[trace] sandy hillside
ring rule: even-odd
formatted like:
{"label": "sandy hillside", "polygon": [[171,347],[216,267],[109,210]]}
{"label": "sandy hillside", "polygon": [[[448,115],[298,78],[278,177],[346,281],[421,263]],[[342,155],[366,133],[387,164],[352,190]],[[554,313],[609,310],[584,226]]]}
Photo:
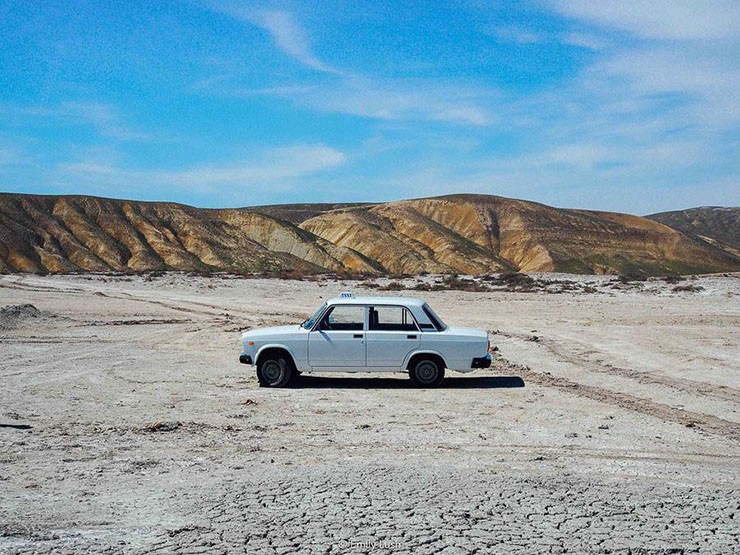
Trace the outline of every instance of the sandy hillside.
{"label": "sandy hillside", "polygon": [[455,195],[376,204],[344,205],[310,204],[228,209],[203,209],[170,202],[146,202],[73,195],[31,195],[0,193],[0,272],[76,273],[169,270],[207,272],[292,272],[305,275],[326,272],[373,275],[441,273],[481,274],[511,270],[597,274],[702,274],[740,270],[740,254],[710,240],[687,235],[655,221],[626,214],[554,208],[537,203],[489,195]]}
{"label": "sandy hillside", "polygon": [[738,550],[740,423],[740,275],[707,276],[674,284],[658,280],[625,284],[610,277],[590,277],[529,292],[402,291],[426,299],[449,324],[486,328],[501,352],[492,369],[450,375],[440,390],[414,390],[405,375],[303,376],[292,389],[259,389],[253,370],[237,362],[240,329],[301,321],[325,299],[347,289],[389,295],[374,283],[213,278],[168,274],[160,277],[0,276],[0,552],[7,553],[456,553],[559,553],[563,552],[728,553]]}

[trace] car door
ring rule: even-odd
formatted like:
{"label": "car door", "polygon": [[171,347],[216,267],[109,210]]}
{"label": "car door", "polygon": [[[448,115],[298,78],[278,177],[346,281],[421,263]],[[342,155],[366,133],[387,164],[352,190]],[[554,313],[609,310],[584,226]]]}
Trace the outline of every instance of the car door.
{"label": "car door", "polygon": [[337,369],[335,370],[364,368],[366,364],[366,352],[365,331],[366,307],[362,305],[334,305],[329,308],[315,328],[308,335],[308,352],[309,364],[314,368]]}
{"label": "car door", "polygon": [[408,309],[402,306],[390,305],[369,306],[368,321],[368,329],[366,333],[367,349],[367,367],[400,368],[409,353],[419,348],[420,344],[420,332],[413,316]]}

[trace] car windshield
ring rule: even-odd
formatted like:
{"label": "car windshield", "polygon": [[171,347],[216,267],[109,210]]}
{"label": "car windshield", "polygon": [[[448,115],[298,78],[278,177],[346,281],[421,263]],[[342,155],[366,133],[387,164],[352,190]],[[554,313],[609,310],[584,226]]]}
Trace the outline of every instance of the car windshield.
{"label": "car windshield", "polygon": [[447,326],[431,308],[426,302],[422,307],[423,310],[436,330],[441,331],[446,330]]}
{"label": "car windshield", "polygon": [[303,328],[308,329],[312,327],[316,320],[321,314],[324,310],[326,306],[326,302],[320,306],[314,314],[308,319],[304,321],[301,325]]}

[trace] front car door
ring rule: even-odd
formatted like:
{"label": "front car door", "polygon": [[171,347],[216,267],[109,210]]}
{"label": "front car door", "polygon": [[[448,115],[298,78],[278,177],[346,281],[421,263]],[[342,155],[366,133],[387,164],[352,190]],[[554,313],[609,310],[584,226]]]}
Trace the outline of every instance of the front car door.
{"label": "front car door", "polygon": [[414,317],[406,307],[394,305],[377,305],[369,307],[368,320],[368,329],[366,333],[367,347],[367,367],[385,367],[391,369],[399,369],[410,352],[420,348],[420,332]]}
{"label": "front car door", "polygon": [[361,305],[334,305],[329,308],[313,331],[308,334],[308,356],[310,366],[317,369],[329,369],[342,370],[361,369],[366,366],[366,350],[365,333],[366,307]]}

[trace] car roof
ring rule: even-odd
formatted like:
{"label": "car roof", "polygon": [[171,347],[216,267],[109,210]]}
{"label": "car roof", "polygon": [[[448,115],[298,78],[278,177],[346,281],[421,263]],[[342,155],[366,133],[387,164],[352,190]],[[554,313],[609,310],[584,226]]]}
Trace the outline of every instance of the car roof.
{"label": "car roof", "polygon": [[352,305],[390,305],[413,306],[421,306],[425,304],[425,300],[421,299],[406,297],[394,297],[390,296],[384,297],[356,297],[336,297],[328,300],[327,305],[341,304]]}

